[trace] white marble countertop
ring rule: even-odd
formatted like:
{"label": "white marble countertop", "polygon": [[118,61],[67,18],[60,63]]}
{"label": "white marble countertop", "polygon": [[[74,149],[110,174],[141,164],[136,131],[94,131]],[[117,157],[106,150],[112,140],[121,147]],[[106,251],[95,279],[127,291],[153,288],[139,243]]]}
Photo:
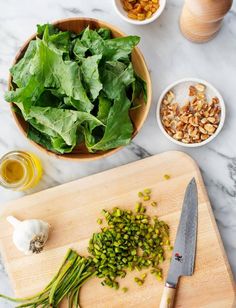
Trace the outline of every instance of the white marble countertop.
{"label": "white marble countertop", "polygon": [[[191,43],[182,36],[178,27],[178,20],[182,4],[181,0],[169,0],[165,11],[157,21],[149,25],[143,26],[136,26],[128,24],[119,18],[114,11],[111,0],[86,0],[33,0],[10,0],[6,1],[0,0],[0,99],[1,103],[0,114],[0,155],[14,149],[27,149],[37,153],[42,160],[45,172],[40,185],[33,191],[40,190],[95,173],[161,152],[175,149],[187,152],[198,162],[207,188],[221,236],[235,277],[236,277],[236,120],[236,105],[235,101],[236,93],[235,83],[236,61],[236,7],[235,3],[225,19],[223,28],[215,39],[206,44],[199,45]],[[62,18],[86,16],[102,19],[115,25],[128,34],[136,34],[141,36],[141,42],[139,46],[143,53],[151,73],[154,94],[152,107],[144,127],[131,144],[113,156],[94,162],[84,163],[68,162],[49,157],[35,149],[22,135],[17,128],[10,114],[8,105],[3,98],[3,94],[6,89],[8,70],[17,51],[22,44],[35,30],[36,24],[48,22]],[[155,117],[155,111],[157,99],[164,87],[175,80],[189,76],[201,78],[207,80],[217,87],[225,99],[227,110],[227,116],[225,126],[219,136],[207,146],[194,149],[186,149],[170,143],[162,134],[157,125]],[[0,293],[13,294],[3,263],[0,263]],[[0,188],[0,209],[4,208],[4,202],[20,196],[20,194]],[[1,301],[0,308],[12,306],[8,303]]]}

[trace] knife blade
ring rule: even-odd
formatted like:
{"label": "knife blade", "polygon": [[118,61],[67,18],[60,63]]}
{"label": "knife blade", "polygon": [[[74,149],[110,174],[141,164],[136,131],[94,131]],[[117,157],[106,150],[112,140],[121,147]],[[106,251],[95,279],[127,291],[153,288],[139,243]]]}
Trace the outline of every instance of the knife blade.
{"label": "knife blade", "polygon": [[196,248],[197,234],[198,206],[198,202],[197,187],[196,182],[194,177],[188,185],[185,194],[182,209],[181,215],[178,228],[171,261],[170,265],[160,306],[161,308],[168,307],[168,308],[173,307],[175,292],[176,286],[177,288],[178,281],[181,276],[192,276],[194,269]]}

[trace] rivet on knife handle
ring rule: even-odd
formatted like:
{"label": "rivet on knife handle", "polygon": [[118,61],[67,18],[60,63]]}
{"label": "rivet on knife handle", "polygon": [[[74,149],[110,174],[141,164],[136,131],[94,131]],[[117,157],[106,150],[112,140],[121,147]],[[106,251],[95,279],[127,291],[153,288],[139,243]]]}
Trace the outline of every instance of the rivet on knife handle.
{"label": "rivet on knife handle", "polygon": [[174,307],[174,302],[175,298],[176,290],[175,286],[170,285],[167,283],[166,283],[163,291],[161,300],[159,308],[170,308]]}

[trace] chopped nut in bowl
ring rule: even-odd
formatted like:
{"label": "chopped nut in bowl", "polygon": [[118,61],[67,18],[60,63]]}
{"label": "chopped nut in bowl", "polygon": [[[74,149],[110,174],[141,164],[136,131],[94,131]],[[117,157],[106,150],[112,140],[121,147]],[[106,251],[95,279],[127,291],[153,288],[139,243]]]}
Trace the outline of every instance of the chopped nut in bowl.
{"label": "chopped nut in bowl", "polygon": [[157,108],[157,117],[158,123],[163,133],[172,141],[177,144],[188,147],[192,147],[201,146],[209,142],[217,136],[223,126],[225,118],[225,105],[222,97],[216,89],[206,81],[192,78],[193,79],[183,79],[172,84],[163,92],[159,100]]}

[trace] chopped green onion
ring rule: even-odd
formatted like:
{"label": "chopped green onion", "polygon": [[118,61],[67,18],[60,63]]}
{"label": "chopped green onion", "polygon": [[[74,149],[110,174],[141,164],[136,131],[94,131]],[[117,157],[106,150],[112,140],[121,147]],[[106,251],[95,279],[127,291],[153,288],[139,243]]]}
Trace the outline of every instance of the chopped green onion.
{"label": "chopped green onion", "polygon": [[100,226],[102,224],[102,220],[103,219],[99,218],[98,217],[97,222]]}
{"label": "chopped green onion", "polygon": [[150,200],[150,196],[149,195],[145,195],[143,198],[144,201],[149,201]]}
{"label": "chopped green onion", "polygon": [[170,175],[166,174],[163,176],[165,180],[169,180],[170,179]]}

